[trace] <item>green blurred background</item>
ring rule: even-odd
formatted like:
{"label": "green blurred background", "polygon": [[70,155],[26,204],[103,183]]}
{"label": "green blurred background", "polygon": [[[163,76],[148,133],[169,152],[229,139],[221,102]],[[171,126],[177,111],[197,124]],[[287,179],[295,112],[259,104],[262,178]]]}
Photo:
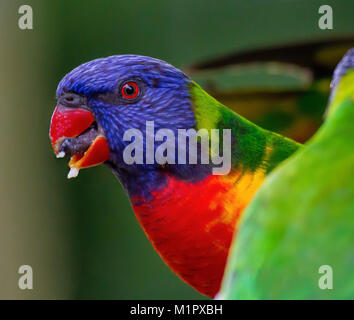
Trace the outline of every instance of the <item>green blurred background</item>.
{"label": "green blurred background", "polygon": [[[0,150],[0,299],[28,299],[201,299],[205,298],[177,278],[164,264],[152,247],[138,224],[121,186],[108,169],[102,166],[82,171],[77,179],[67,180],[67,162],[56,160],[49,144],[48,133],[50,117],[55,105],[55,92],[57,84],[66,73],[78,65],[94,58],[116,54],[133,53],[147,55],[165,60],[179,67],[196,62],[219,57],[235,51],[303,40],[320,39],[354,34],[353,0],[320,1],[301,0],[262,0],[238,1],[192,0],[90,1],[0,0],[0,98],[1,118]],[[22,291],[17,286],[19,265],[31,264],[34,274],[34,289]],[[334,15],[334,30],[322,30],[318,28],[318,7],[323,4],[332,5]],[[18,7],[24,4],[32,5],[34,17],[34,30],[20,30],[18,26]]]}

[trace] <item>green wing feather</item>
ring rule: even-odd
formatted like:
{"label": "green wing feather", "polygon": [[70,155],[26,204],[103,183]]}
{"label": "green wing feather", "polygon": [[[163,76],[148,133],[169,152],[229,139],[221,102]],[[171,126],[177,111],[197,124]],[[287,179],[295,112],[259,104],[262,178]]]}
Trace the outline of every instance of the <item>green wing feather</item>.
{"label": "green wing feather", "polygon": [[354,46],[354,38],[342,38],[317,41],[250,50],[234,53],[212,60],[197,63],[185,68],[186,72],[198,83],[220,102],[229,107],[242,116],[265,129],[276,132],[302,143],[308,140],[318,129],[322,123],[322,116],[328,101],[330,77],[333,70],[348,49]]}
{"label": "green wing feather", "polygon": [[[327,119],[315,136],[302,148],[270,174],[246,210],[234,240],[219,297],[229,299],[354,299],[354,125],[354,50],[352,49],[343,59],[335,71],[334,87]],[[320,289],[319,284],[320,278],[325,275],[318,271],[322,265],[329,265],[333,271],[333,289]]]}

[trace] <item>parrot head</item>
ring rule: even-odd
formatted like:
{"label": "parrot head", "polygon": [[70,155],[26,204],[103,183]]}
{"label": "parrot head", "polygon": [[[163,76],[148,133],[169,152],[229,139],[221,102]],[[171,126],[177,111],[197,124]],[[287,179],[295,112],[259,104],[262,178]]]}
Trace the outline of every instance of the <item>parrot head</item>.
{"label": "parrot head", "polygon": [[[80,169],[105,163],[117,177],[129,195],[134,212],[153,245],[173,271],[203,294],[214,297],[219,289],[236,224],[245,208],[269,171],[298,148],[297,143],[262,129],[241,117],[209,95],[182,72],[169,64],[156,59],[135,55],[121,55],[98,59],[82,64],[64,76],[57,88],[57,104],[51,120],[50,139],[57,157],[71,157],[69,178],[77,175]],[[144,159],[140,163],[126,161],[127,149],[131,155],[142,154]],[[172,155],[168,162],[157,161],[158,150],[167,150],[166,156]],[[148,130],[148,123],[153,123],[153,130]],[[184,153],[184,161],[180,161],[180,153]],[[135,141],[140,141],[134,148],[130,148]],[[130,137],[133,129],[136,133]],[[181,147],[180,140],[185,140]]]}
{"label": "parrot head", "polygon": [[[56,94],[57,100],[57,105],[51,119],[50,132],[50,139],[57,157],[71,157],[69,164],[71,169],[67,178],[76,177],[80,169],[90,167],[104,163],[109,166],[126,188],[130,191],[128,180],[132,177],[140,177],[144,175],[150,180],[159,179],[156,174],[157,170],[164,169],[157,163],[136,165],[126,164],[123,158],[123,150],[130,142],[123,140],[124,133],[131,128],[137,129],[145,133],[147,121],[153,121],[155,130],[166,128],[176,131],[180,128],[187,129],[195,127],[196,123],[190,92],[190,87],[193,83],[184,73],[166,62],[149,57],[134,55],[118,55],[98,59],[82,64],[64,76],[58,86]],[[187,166],[180,165],[175,171],[186,176],[190,176]],[[138,184],[136,180],[130,184],[136,189]]]}

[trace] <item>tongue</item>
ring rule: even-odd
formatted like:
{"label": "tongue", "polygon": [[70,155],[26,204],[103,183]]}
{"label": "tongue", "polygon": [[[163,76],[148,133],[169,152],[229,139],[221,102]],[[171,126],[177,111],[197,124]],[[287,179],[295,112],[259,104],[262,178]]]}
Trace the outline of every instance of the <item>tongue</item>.
{"label": "tongue", "polygon": [[89,148],[95,139],[98,135],[98,131],[94,128],[89,128],[89,129],[84,132],[84,133],[80,135],[75,138],[66,138],[61,144],[59,148],[59,153],[63,153],[66,156],[72,156],[75,154],[82,154],[86,152]]}

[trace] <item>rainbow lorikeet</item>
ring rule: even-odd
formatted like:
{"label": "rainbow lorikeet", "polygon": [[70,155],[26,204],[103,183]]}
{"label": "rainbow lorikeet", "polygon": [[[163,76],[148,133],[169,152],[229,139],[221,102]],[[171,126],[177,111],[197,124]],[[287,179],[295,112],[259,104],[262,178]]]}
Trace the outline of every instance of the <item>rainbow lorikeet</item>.
{"label": "rainbow lorikeet", "polygon": [[[135,214],[150,241],[167,265],[184,280],[204,295],[214,297],[219,290],[232,238],[242,213],[265,178],[275,167],[299,148],[299,144],[289,139],[256,126],[217,101],[181,71],[164,61],[137,55],[118,55],[94,60],[81,65],[67,74],[60,82],[57,89],[57,106],[51,119],[50,138],[57,157],[71,156],[69,177],[76,176],[80,169],[104,163],[111,169],[128,193]],[[214,129],[231,130],[231,169],[226,175],[214,174],[214,169],[219,166],[213,162],[203,163],[199,155],[195,162],[178,163],[178,159],[174,158],[167,163],[148,162],[147,145],[147,122],[154,122],[154,132],[168,128],[173,135],[173,146],[179,145],[178,129],[206,130],[206,136]],[[127,163],[124,155],[131,142],[123,138],[128,129],[136,129],[142,133],[142,143],[131,155],[144,154],[144,163]],[[164,139],[154,139],[154,151],[162,146]],[[198,145],[203,140],[198,136]]]}
{"label": "rainbow lorikeet", "polygon": [[353,299],[354,295],[354,142],[354,49],[351,49],[344,57],[335,70],[331,86],[332,90],[325,122],[312,139],[293,156],[271,173],[245,211],[232,247],[220,297],[231,299]]}

